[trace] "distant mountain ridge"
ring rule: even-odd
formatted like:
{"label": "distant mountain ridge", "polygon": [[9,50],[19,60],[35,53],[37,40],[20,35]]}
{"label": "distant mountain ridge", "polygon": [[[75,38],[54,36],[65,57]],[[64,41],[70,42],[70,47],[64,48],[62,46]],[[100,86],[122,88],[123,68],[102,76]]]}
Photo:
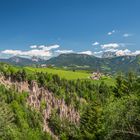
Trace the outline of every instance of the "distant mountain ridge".
{"label": "distant mountain ridge", "polygon": [[25,66],[29,66],[34,65],[45,63],[45,60],[38,58],[34,57],[30,58],[32,59],[26,58],[21,57],[16,56],[6,59],[0,59],[0,62],[3,62],[15,65]]}
{"label": "distant mountain ridge", "polygon": [[[122,56],[106,58],[99,58],[91,55],[81,54],[62,54],[57,57],[52,58],[46,62],[53,65],[54,65],[58,67],[63,67],[74,68],[79,69],[77,68],[86,69],[93,70],[97,71],[97,70],[105,72],[112,72],[114,73],[120,71],[124,71],[124,72],[132,70],[138,72],[139,72],[140,68],[140,55],[134,56]],[[83,65],[83,68],[82,67]],[[85,66],[87,67],[84,67]]]}
{"label": "distant mountain ridge", "polygon": [[102,58],[108,58],[117,57],[116,52],[106,51],[108,52],[104,52],[102,55]]}
{"label": "distant mountain ridge", "polygon": [[30,59],[26,58],[16,57],[17,56],[7,59],[0,59],[0,62],[4,62],[16,65],[25,66],[40,65],[44,64],[48,65],[52,65],[56,67],[61,67],[69,69],[83,69],[87,70],[98,71],[98,70],[104,72],[113,73],[117,72],[122,71],[126,72],[131,70],[136,72],[140,72],[140,55],[134,56],[122,56],[106,58],[99,58],[92,55],[71,53],[69,54],[62,54],[56,57],[54,57],[48,60],[44,60],[35,58]]}

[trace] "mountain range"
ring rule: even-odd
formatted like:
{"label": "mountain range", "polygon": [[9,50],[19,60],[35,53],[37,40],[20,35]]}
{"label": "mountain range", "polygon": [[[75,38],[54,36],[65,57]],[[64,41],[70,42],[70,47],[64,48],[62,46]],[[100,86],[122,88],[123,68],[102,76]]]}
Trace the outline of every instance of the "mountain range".
{"label": "mountain range", "polygon": [[115,73],[120,71],[127,72],[131,70],[131,71],[140,72],[140,55],[134,56],[124,56],[108,57],[102,58],[96,57],[92,55],[82,54],[76,54],[73,53],[69,54],[60,54],[59,56],[55,57],[52,58],[48,60],[44,60],[39,58],[34,57],[30,59],[16,56],[13,57],[8,59],[0,59],[0,62],[4,62],[9,63],[14,65],[27,66],[39,65],[40,66],[44,64],[48,65],[52,65],[55,67],[59,67],[69,69],[80,69],[96,71],[100,71],[110,73]]}

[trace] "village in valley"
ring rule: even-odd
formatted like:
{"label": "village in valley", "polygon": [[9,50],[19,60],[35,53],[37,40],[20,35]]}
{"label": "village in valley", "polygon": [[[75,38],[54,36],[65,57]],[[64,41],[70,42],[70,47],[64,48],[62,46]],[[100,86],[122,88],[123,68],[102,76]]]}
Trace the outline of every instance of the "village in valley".
{"label": "village in valley", "polygon": [[108,74],[104,74],[98,71],[97,72],[93,72],[91,76],[90,75],[90,79],[95,80],[99,80],[104,77],[110,77],[110,75]]}

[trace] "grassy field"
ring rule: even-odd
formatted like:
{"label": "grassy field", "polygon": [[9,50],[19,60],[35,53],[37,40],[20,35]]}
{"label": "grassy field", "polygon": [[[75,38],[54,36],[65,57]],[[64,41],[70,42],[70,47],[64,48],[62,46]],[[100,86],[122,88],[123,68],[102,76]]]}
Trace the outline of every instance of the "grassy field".
{"label": "grassy field", "polygon": [[4,69],[7,69],[7,73],[9,68],[10,69],[14,72],[14,71],[17,72],[18,70],[25,69],[27,73],[32,74],[36,72],[40,72],[47,73],[56,74],[61,78],[63,78],[69,80],[76,80],[78,79],[89,80],[95,83],[96,84],[100,84],[98,83],[104,82],[108,85],[114,86],[115,84],[115,78],[106,77],[106,76],[103,77],[99,80],[91,80],[90,77],[92,74],[90,72],[81,70],[82,71],[78,70],[74,71],[70,70],[67,70],[55,68],[42,68],[26,67],[22,67],[10,66],[6,64],[1,64]]}
{"label": "grassy field", "polygon": [[[68,80],[84,79],[91,80],[90,78],[91,74],[92,73],[88,73],[84,71],[74,71],[76,72],[68,70],[64,70],[52,68],[37,68],[29,67],[25,67],[25,70],[29,72],[29,73],[38,72],[42,72],[46,73],[45,72],[53,74],[57,74],[58,75],[62,78],[64,78]],[[115,85],[115,81],[114,78],[103,77],[99,80],[92,80],[93,82],[98,84],[99,83],[104,82],[108,85],[113,85],[111,86]]]}
{"label": "grassy field", "polygon": [[99,80],[91,80],[90,77],[92,74],[90,72],[82,70],[75,70],[77,71],[67,70],[55,68],[42,68],[26,67],[19,67],[5,64],[1,64],[4,69],[7,69],[7,73],[9,68],[11,70],[14,72],[14,71],[17,72],[18,70],[25,69],[27,73],[32,74],[36,72],[40,72],[47,73],[56,74],[61,78],[63,78],[69,80],[75,80],[79,79],[83,80],[81,79],[85,80],[86,79],[98,84],[102,82],[104,82],[108,85],[113,85],[111,86],[115,85],[115,78],[106,77],[106,76],[103,77]]}
{"label": "grassy field", "polygon": [[45,72],[59,75],[61,78],[64,78],[69,80],[74,79],[72,80],[77,79],[88,79],[89,78],[91,74],[84,72],[78,72],[80,71],[77,72],[64,70],[51,68],[39,68],[25,67],[25,69],[29,72]]}

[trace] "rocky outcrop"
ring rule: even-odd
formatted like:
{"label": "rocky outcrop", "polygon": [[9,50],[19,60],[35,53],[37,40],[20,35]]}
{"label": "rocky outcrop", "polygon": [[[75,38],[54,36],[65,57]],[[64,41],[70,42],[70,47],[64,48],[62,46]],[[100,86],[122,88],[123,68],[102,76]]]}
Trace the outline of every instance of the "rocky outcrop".
{"label": "rocky outcrop", "polygon": [[47,121],[49,118],[53,109],[56,109],[61,119],[62,117],[66,118],[70,121],[74,123],[78,123],[79,121],[79,113],[73,108],[75,107],[69,106],[66,105],[64,100],[62,99],[58,99],[55,97],[54,97],[53,93],[48,91],[49,90],[42,88],[44,87],[40,88],[39,88],[36,82],[34,81],[32,81],[31,85],[29,87],[30,92],[28,100],[28,104],[33,107],[39,110],[41,109],[41,104],[42,102],[45,103],[45,109],[43,109],[42,114],[43,112],[44,120],[44,131],[48,131],[48,126]]}
{"label": "rocky outcrop", "polygon": [[[40,88],[36,82],[34,81],[31,82],[31,84],[28,84],[28,82],[12,82],[11,79],[6,80],[5,78],[1,76],[0,79],[0,83],[6,85],[6,87],[11,88],[9,87],[14,87],[18,92],[22,92],[24,91],[29,93],[29,96],[27,100],[28,105],[36,109],[42,113],[44,121],[43,128],[43,130],[48,132],[53,135],[53,134],[49,128],[48,125],[48,119],[49,119],[53,109],[57,110],[57,112],[61,119],[62,118],[66,118],[70,121],[74,123],[78,123],[80,118],[80,116],[78,112],[77,112],[73,106],[67,106],[64,100],[65,99],[59,99],[55,97],[53,93],[48,91],[46,88],[42,87]],[[56,137],[55,137],[56,139],[58,138]],[[42,106],[43,103],[43,108]]]}

